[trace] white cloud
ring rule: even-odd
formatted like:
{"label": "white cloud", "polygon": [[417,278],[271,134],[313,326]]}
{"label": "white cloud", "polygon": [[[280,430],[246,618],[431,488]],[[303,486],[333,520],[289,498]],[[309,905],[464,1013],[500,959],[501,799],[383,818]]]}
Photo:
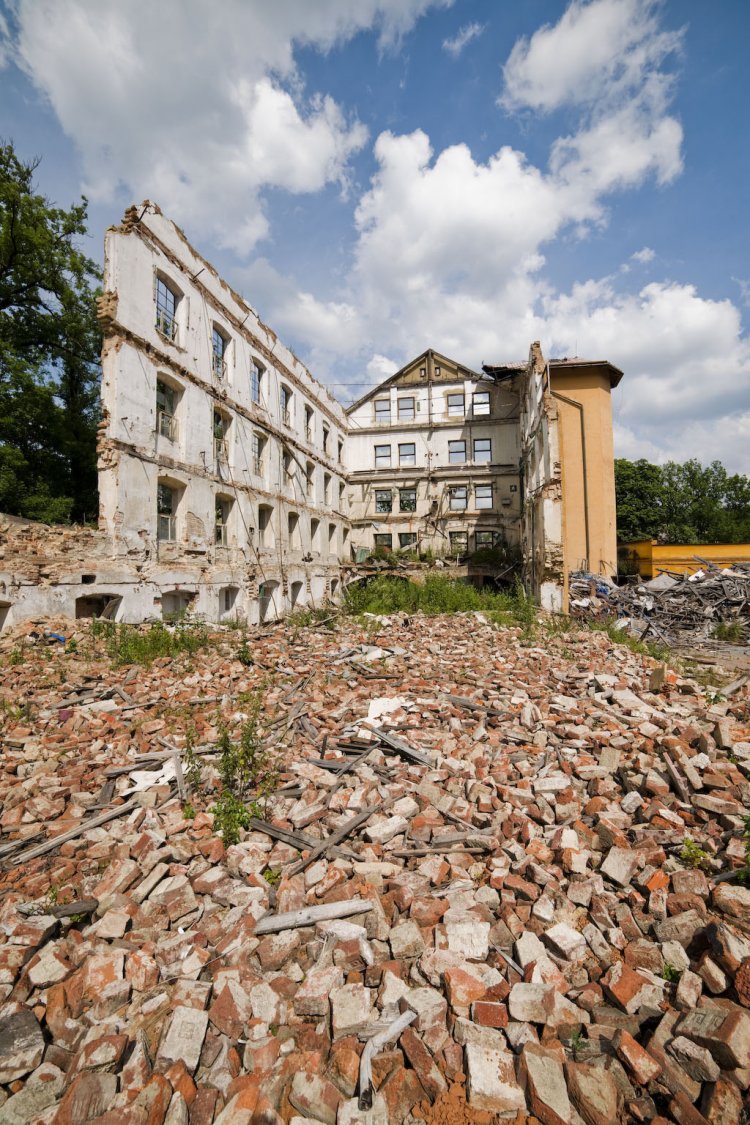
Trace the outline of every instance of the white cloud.
{"label": "white cloud", "polygon": [[556,25],[544,25],[530,39],[522,38],[517,41],[503,69],[505,86],[501,101],[507,109],[527,108],[547,112],[566,104],[593,105],[609,104],[626,92],[640,87],[645,75],[655,72],[668,55],[680,49],[683,33],[661,30],[657,21],[658,5],[652,0],[573,0]]}
{"label": "white cloud", "polygon": [[154,197],[167,212],[192,229],[195,237],[210,237],[243,253],[268,232],[262,201],[264,188],[274,187],[297,193],[316,192],[328,183],[346,183],[348,159],[365,144],[366,130],[327,96],[306,96],[293,58],[296,46],[311,46],[325,52],[364,29],[377,29],[382,50],[395,43],[427,8],[452,0],[292,0],[272,5],[223,0],[220,19],[206,0],[130,0],[126,6],[115,0],[17,0],[14,43],[6,49],[48,99],[61,124],[82,153],[86,192],[97,201],[110,201],[122,186],[133,198]]}
{"label": "white cloud", "polygon": [[461,27],[453,38],[447,38],[443,41],[442,48],[454,58],[458,58],[468,44],[482,35],[486,26],[476,22],[472,22]]}
{"label": "white cloud", "polygon": [[647,264],[653,261],[655,257],[655,252],[652,248],[645,246],[641,250],[634,252],[630,259],[640,264]]}

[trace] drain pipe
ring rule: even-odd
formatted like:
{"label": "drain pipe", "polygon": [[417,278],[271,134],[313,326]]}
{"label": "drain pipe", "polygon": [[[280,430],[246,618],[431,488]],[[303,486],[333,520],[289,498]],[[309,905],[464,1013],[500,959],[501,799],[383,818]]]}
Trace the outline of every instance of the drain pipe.
{"label": "drain pipe", "polygon": [[583,494],[585,535],[587,560],[587,567],[591,570],[592,566],[590,554],[589,506],[588,499],[587,472],[586,442],[584,418],[584,409],[582,404],[552,389],[550,380],[549,386],[552,397],[575,408],[579,412],[583,477]]}

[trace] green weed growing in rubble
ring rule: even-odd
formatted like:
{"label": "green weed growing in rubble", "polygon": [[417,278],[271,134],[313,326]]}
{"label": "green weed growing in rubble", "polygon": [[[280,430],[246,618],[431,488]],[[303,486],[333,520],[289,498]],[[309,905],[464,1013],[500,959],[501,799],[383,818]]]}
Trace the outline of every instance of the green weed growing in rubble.
{"label": "green weed growing in rubble", "polygon": [[662,971],[662,976],[665,981],[672,983],[678,980],[681,974],[679,969],[669,962],[665,962]]}
{"label": "green weed growing in rubble", "polygon": [[221,831],[225,844],[238,842],[240,828],[247,828],[252,814],[246,803],[251,789],[255,791],[254,810],[260,800],[267,802],[277,783],[278,767],[268,749],[263,746],[259,728],[259,720],[262,703],[262,693],[260,689],[248,694],[247,706],[249,713],[241,729],[238,742],[233,740],[226,726],[221,725],[218,746],[221,753],[219,769],[222,785],[222,791],[213,809],[216,827]]}
{"label": "green weed growing in rubble", "polygon": [[701,869],[706,865],[709,859],[708,853],[689,837],[686,837],[683,842],[683,846],[680,854],[680,858],[685,865],[690,868]]}
{"label": "green weed growing in rubble", "polygon": [[184,820],[194,820],[197,814],[195,808],[189,800],[183,806],[182,811]]}
{"label": "green weed growing in rubble", "polygon": [[201,787],[202,777],[201,766],[195,751],[195,742],[197,734],[194,725],[190,724],[186,732],[186,742],[182,757],[182,763],[187,783],[192,792],[198,792]]}
{"label": "green weed growing in rubble", "polygon": [[95,618],[92,622],[92,636],[104,638],[108,654],[116,665],[135,664],[147,665],[159,657],[174,657],[184,654],[192,655],[210,644],[210,636],[205,626],[200,624],[179,624],[171,628],[160,622],[145,627],[111,622]]}

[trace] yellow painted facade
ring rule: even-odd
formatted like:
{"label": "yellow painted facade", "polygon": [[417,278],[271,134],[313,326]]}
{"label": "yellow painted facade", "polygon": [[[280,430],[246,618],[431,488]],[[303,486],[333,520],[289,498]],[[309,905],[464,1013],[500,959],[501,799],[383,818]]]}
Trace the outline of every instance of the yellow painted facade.
{"label": "yellow painted facade", "polygon": [[580,360],[553,361],[549,363],[550,389],[558,412],[563,508],[563,548],[565,577],[572,570],[584,569],[604,576],[614,576],[617,572],[616,512],[611,393],[623,374],[608,362],[588,362]]}
{"label": "yellow painted facade", "polygon": [[638,572],[644,579],[650,579],[664,572],[684,573],[690,574],[705,568],[701,558],[722,568],[730,567],[739,563],[750,564],[750,544],[660,544],[655,540],[642,540],[619,545],[619,554],[624,565],[636,563]]}

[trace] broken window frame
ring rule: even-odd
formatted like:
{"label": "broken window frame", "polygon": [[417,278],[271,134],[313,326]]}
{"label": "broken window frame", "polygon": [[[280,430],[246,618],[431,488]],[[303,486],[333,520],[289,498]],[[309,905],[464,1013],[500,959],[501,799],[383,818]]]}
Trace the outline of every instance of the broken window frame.
{"label": "broken window frame", "polygon": [[399,545],[400,549],[404,549],[416,546],[417,544],[417,532],[399,532],[398,539],[399,537]]}
{"label": "broken window frame", "polygon": [[490,393],[488,389],[485,391],[475,391],[472,395],[472,414],[474,417],[483,416],[489,416],[491,412],[490,397]]}
{"label": "broken window frame", "polygon": [[232,498],[217,494],[215,498],[214,539],[215,546],[225,547],[229,546],[229,524],[233,503]]}
{"label": "broken window frame", "polygon": [[229,456],[229,448],[228,437],[231,420],[219,410],[214,409],[213,414],[213,443],[214,459],[217,465],[224,464],[228,464]]}
{"label": "broken window frame", "polygon": [[466,463],[466,439],[457,439],[448,441],[448,458],[449,464],[462,464]]}
{"label": "broken window frame", "polygon": [[[491,484],[476,484],[474,488],[474,506],[475,510],[491,510],[494,506],[493,485]],[[485,502],[489,499],[489,503]]]}
{"label": "broken window frame", "polygon": [[[404,421],[406,422],[415,420],[416,406],[416,400],[414,396],[405,396],[397,399],[397,412],[399,421]],[[408,407],[406,404],[410,404]]]}
{"label": "broken window frame", "polygon": [[177,426],[176,411],[178,396],[178,392],[173,386],[157,376],[156,388],[157,433],[171,442],[177,441]]}
{"label": "broken window frame", "polygon": [[287,386],[281,383],[279,395],[281,417],[282,423],[291,429],[292,423],[293,391]]}
{"label": "broken window frame", "polygon": [[157,274],[155,280],[155,326],[158,333],[172,343],[176,343],[178,335],[178,325],[177,312],[181,298],[180,292],[175,288],[161,275]]}
{"label": "broken window frame", "polygon": [[227,351],[229,344],[229,340],[215,323],[212,327],[211,352],[212,372],[219,379],[225,379],[227,372]]}
{"label": "broken window frame", "polygon": [[393,494],[391,489],[386,490],[375,490],[375,514],[391,514],[393,506]]}
{"label": "broken window frame", "polygon": [[305,404],[304,412],[305,416],[305,437],[308,443],[312,443],[314,439],[314,431],[313,427],[314,423],[314,410],[307,404]]}
{"label": "broken window frame", "polygon": [[491,463],[492,459],[492,443],[491,438],[473,438],[473,459],[474,463]]}
{"label": "broken window frame", "polygon": [[[399,443],[398,447],[399,457],[399,466],[404,466],[409,467],[416,466],[416,442],[409,442],[407,443]],[[409,450],[413,452],[406,452]]]}
{"label": "broken window frame", "polygon": [[498,536],[498,532],[491,530],[475,530],[475,550],[494,549]]}
{"label": "broken window frame", "polygon": [[449,536],[450,554],[457,556],[468,552],[468,531],[450,531]]}
{"label": "broken window frame", "polygon": [[449,510],[453,512],[456,511],[466,511],[468,507],[468,485],[455,485],[449,487]]}
{"label": "broken window frame", "polygon": [[412,513],[416,512],[417,504],[417,488],[409,488],[399,489],[399,511],[402,512]]}
{"label": "broken window frame", "polygon": [[390,444],[386,445],[380,445],[376,444],[374,447],[374,458],[375,468],[391,468],[391,459],[392,453]]}
{"label": "broken window frame", "polygon": [[261,401],[261,392],[262,380],[265,369],[256,359],[251,360],[250,381],[250,395],[252,404],[260,405]]}
{"label": "broken window frame", "polygon": [[266,440],[264,436],[253,430],[251,438],[251,447],[253,471],[258,477],[263,477],[265,472],[264,455],[266,444]]}
{"label": "broken window frame", "polygon": [[306,464],[305,475],[305,492],[307,497],[311,499],[314,495],[314,487],[315,467],[313,462],[307,460]]}
{"label": "broken window frame", "polygon": [[177,538],[176,513],[177,503],[177,491],[171,484],[161,480],[157,484],[157,542],[175,542]]}
{"label": "broken window frame", "polygon": [[329,451],[329,447],[330,431],[328,427],[324,425],[322,428],[322,449],[323,453],[327,456]]}

